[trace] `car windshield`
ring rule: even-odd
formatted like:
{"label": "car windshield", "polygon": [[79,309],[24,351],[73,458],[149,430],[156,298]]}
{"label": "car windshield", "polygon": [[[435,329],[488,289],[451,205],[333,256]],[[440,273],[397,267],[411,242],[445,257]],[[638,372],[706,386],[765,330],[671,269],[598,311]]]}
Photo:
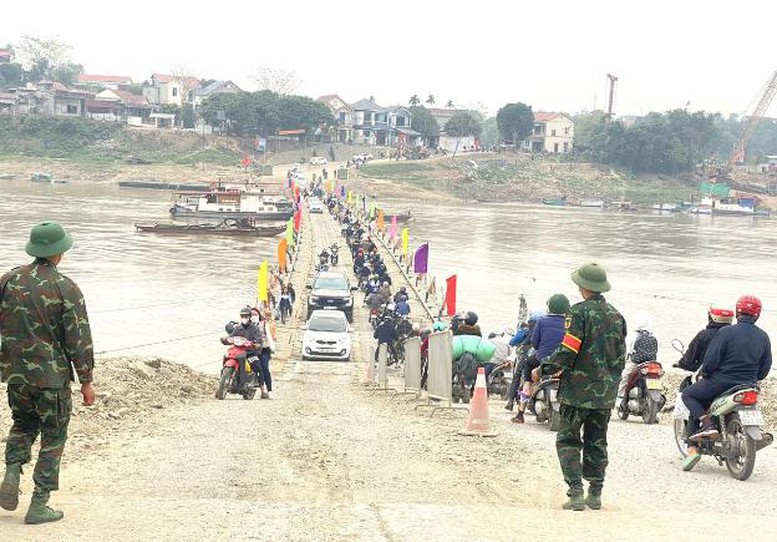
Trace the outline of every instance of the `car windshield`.
{"label": "car windshield", "polygon": [[310,331],[323,332],[346,332],[347,330],[345,320],[340,318],[324,317],[314,317],[309,321],[308,328]]}
{"label": "car windshield", "polygon": [[348,285],[346,280],[342,277],[323,277],[316,280],[314,287],[314,289],[342,290],[349,290]]}

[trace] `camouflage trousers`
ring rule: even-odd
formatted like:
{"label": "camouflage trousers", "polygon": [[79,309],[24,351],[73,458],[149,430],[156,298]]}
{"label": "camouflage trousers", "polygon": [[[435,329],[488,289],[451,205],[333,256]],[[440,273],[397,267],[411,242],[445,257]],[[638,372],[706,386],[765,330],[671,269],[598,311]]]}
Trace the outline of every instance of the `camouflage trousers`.
{"label": "camouflage trousers", "polygon": [[607,432],[611,409],[585,409],[562,404],[560,408],[560,421],[556,444],[557,453],[564,478],[569,487],[568,495],[582,494],[584,489],[582,479],[588,480],[593,488],[601,488],[604,481],[605,471],[608,464],[607,445]]}
{"label": "camouflage trousers", "polygon": [[67,438],[67,432],[72,406],[71,390],[69,386],[56,389],[39,388],[25,384],[9,384],[7,388],[9,405],[11,409],[13,422],[6,445],[5,460],[7,464],[17,463],[25,464],[31,461],[32,446],[40,433],[41,438],[39,455],[33,475],[36,490],[49,491],[58,489],[60,462]]}

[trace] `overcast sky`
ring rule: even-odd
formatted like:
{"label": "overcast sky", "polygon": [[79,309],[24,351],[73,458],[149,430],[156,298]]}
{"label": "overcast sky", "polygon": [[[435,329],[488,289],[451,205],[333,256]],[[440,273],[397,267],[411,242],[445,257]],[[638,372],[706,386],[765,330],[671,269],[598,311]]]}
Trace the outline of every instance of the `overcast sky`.
{"label": "overcast sky", "polygon": [[[335,93],[350,102],[373,95],[380,105],[406,104],[411,95],[434,95],[439,107],[451,99],[456,105],[473,107],[481,103],[492,116],[504,104],[520,100],[538,111],[576,112],[606,107],[607,72],[618,76],[614,110],[618,115],[636,115],[688,106],[692,109],[739,114],[751,112],[760,91],[777,66],[774,25],[777,20],[777,3],[768,1],[708,2],[684,0],[518,2],[487,0],[466,3],[423,0],[365,1],[267,1],[171,2],[139,0],[122,3],[39,0],[34,3],[4,2],[0,14],[0,45],[16,41],[22,34],[58,39],[72,46],[72,59],[92,74],[128,75],[139,82],[156,73],[169,73],[184,67],[200,78],[231,79],[245,90],[257,89],[251,78],[261,66],[294,71],[301,83],[297,92],[312,97]],[[777,117],[774,104],[767,114]]]}

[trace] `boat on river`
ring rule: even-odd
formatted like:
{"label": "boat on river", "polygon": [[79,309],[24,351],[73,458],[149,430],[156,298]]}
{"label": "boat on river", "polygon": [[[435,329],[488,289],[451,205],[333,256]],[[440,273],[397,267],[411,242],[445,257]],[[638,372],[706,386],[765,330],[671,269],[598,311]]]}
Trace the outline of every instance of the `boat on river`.
{"label": "boat on river", "polygon": [[261,193],[232,190],[214,190],[205,193],[197,192],[185,192],[179,193],[178,201],[168,210],[174,218],[245,218],[255,220],[265,220],[284,221],[289,219],[293,214],[293,209],[291,203],[282,201],[278,198]]}
{"label": "boat on river", "polygon": [[602,200],[585,199],[580,201],[580,207],[593,208],[604,208],[606,203]]}
{"label": "boat on river", "polygon": [[541,202],[545,205],[558,206],[563,206],[567,204],[566,198],[543,198]]}
{"label": "boat on river", "polygon": [[705,196],[699,204],[689,209],[689,212],[693,214],[706,214],[716,216],[770,216],[770,212],[765,209],[758,209],[756,198],[746,197],[727,197],[717,198]]}
{"label": "boat on river", "polygon": [[155,223],[151,224],[135,224],[136,230],[140,232],[147,232],[165,234],[197,234],[246,236],[263,237],[273,237],[287,230],[285,224],[262,226],[256,226],[252,221],[245,219],[226,219],[217,224],[208,223],[186,224]]}

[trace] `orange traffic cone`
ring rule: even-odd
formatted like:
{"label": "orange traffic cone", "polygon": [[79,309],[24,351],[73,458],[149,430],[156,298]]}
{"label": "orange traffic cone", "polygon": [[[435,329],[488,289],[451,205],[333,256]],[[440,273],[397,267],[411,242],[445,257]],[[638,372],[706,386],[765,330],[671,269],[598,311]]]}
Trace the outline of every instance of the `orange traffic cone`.
{"label": "orange traffic cone", "polygon": [[496,436],[490,431],[491,427],[488,404],[485,374],[485,369],[481,366],[478,370],[474,393],[469,408],[469,415],[466,424],[465,430],[461,434],[467,435],[486,436]]}

